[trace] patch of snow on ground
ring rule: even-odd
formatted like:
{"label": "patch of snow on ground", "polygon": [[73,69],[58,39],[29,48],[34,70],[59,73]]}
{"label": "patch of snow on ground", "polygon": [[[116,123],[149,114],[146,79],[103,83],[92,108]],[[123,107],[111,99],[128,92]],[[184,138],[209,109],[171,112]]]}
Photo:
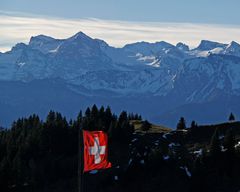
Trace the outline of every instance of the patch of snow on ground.
{"label": "patch of snow on ground", "polygon": [[163,158],[164,160],[168,160],[170,158],[167,154],[166,156],[163,156]]}
{"label": "patch of snow on ground", "polygon": [[130,159],[128,164],[130,165],[132,163],[132,159]]}
{"label": "patch of snow on ground", "polygon": [[58,46],[56,47],[58,48],[48,51],[51,53],[57,53],[59,49],[60,45]]}
{"label": "patch of snow on ground", "polygon": [[204,150],[200,149],[195,151],[192,153],[198,155],[196,156],[201,156],[203,151]]}
{"label": "patch of snow on ground", "polygon": [[138,140],[139,139],[135,138],[130,142],[134,142]]}
{"label": "patch of snow on ground", "polygon": [[165,133],[165,135],[164,133],[162,137],[166,139],[167,139],[167,135],[170,135],[170,133]]}
{"label": "patch of snow on ground", "polygon": [[98,170],[93,170],[88,173],[93,174],[99,173],[98,172]]}
{"label": "patch of snow on ground", "polygon": [[186,166],[185,165],[185,170],[188,177],[191,177],[192,176],[190,172]]}
{"label": "patch of snow on ground", "polygon": [[224,135],[220,135],[219,137],[219,141],[220,140],[224,138]]}
{"label": "patch of snow on ground", "polygon": [[171,148],[175,146],[180,146],[180,144],[176,143],[170,143],[169,146]]}
{"label": "patch of snow on ground", "polygon": [[216,47],[218,48],[215,48],[209,51],[213,54],[220,54],[223,50],[224,49],[220,47]]}
{"label": "patch of snow on ground", "polygon": [[189,130],[185,129],[181,129],[176,131],[180,132],[187,132]]}
{"label": "patch of snow on ground", "polygon": [[240,141],[234,146],[235,148],[240,147]]}
{"label": "patch of snow on ground", "polygon": [[23,62],[20,62],[19,64],[18,62],[18,66],[22,67],[23,66],[27,63]]}
{"label": "patch of snow on ground", "polygon": [[225,146],[221,146],[221,151],[224,152],[228,150],[223,147]]}

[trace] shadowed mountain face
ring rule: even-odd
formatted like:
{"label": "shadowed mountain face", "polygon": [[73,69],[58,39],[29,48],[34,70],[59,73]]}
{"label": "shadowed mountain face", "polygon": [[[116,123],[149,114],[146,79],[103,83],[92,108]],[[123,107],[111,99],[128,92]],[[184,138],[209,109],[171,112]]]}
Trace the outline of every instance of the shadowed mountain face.
{"label": "shadowed mountain face", "polygon": [[235,42],[224,44],[203,40],[197,48],[191,49],[183,43],[179,43],[175,46],[163,41],[154,43],[140,42],[126,45],[122,48],[116,48],[109,46],[106,42],[89,37],[80,31],[75,35],[67,39],[56,39],[42,35],[32,37],[28,45],[21,43],[14,46],[10,52],[0,53],[0,123],[5,126],[10,124],[16,117],[23,116],[34,112],[41,114],[42,118],[51,109],[60,111],[69,117],[75,116],[79,110],[94,103],[101,105],[111,105],[114,111],[118,112],[124,109],[140,113],[154,122],[163,123],[174,128],[179,116],[184,116],[188,121],[195,120],[199,123],[211,123],[217,121],[224,121],[231,111],[240,116],[239,98],[240,94],[240,45]]}

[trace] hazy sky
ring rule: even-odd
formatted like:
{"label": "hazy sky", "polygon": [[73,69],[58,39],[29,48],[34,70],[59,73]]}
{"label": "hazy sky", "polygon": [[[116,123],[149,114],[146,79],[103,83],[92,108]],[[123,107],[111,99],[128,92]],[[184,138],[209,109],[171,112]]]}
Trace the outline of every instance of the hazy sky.
{"label": "hazy sky", "polygon": [[57,38],[65,38],[70,36],[79,31],[82,31],[94,38],[100,38],[105,40],[110,44],[118,47],[130,42],[145,40],[153,42],[163,40],[173,43],[180,41],[187,43],[191,46],[196,46],[201,39],[209,39],[226,43],[232,40],[240,42],[240,0],[0,0],[0,51],[6,51],[16,43],[20,41],[27,43],[31,36],[39,34],[44,34],[53,36]]}

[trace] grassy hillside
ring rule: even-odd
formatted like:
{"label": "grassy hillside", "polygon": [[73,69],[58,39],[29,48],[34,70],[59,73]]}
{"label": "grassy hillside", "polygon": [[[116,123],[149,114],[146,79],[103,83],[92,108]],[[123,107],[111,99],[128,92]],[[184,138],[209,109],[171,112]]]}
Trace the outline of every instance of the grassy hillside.
{"label": "grassy hillside", "polygon": [[[151,125],[150,129],[146,132],[149,133],[166,133],[172,131],[172,129],[170,128],[164,127],[166,126],[152,124],[150,123]],[[138,133],[144,133],[147,131],[143,131],[141,128],[143,124],[143,121],[139,120],[132,120],[129,122],[133,125],[134,125],[135,132]]]}

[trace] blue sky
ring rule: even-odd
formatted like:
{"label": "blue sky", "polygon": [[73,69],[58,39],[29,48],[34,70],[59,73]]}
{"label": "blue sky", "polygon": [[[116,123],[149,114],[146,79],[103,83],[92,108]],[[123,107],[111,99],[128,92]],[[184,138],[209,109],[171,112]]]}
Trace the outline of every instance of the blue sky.
{"label": "blue sky", "polygon": [[240,24],[240,1],[238,0],[0,0],[0,9],[6,11],[14,11],[34,14],[54,16],[68,18],[87,18],[92,17],[102,19],[134,21],[175,22],[207,23],[222,24]]}
{"label": "blue sky", "polygon": [[200,40],[205,39],[227,43],[233,40],[240,42],[240,0],[0,0],[0,51],[8,51],[16,42],[23,42],[28,43],[30,37],[40,34],[44,34],[58,38],[66,38],[73,35],[78,32],[82,31],[94,38],[99,38],[106,41],[113,46],[120,47],[128,43],[139,41],[147,41],[152,42],[164,40],[174,44],[181,41],[193,47],[198,45]]}

